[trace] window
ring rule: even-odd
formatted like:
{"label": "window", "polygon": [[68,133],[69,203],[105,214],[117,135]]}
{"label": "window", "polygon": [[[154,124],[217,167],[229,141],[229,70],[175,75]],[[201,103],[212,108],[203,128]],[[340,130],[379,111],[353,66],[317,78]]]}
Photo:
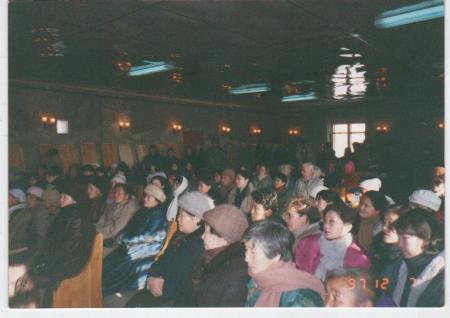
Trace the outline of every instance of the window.
{"label": "window", "polygon": [[67,120],[57,120],[56,126],[57,134],[68,134],[69,132],[69,124]]}
{"label": "window", "polygon": [[355,141],[360,143],[364,142],[366,133],[366,123],[340,123],[338,124],[332,124],[332,142],[333,148],[337,157],[343,157],[345,150],[345,148],[350,146],[352,151],[354,150],[352,145]]}

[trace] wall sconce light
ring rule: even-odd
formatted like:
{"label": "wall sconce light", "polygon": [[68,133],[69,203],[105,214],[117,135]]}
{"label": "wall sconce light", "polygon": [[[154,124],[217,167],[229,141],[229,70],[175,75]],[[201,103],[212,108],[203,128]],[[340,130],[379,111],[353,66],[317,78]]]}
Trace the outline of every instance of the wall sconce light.
{"label": "wall sconce light", "polygon": [[380,124],[376,126],[376,131],[379,132],[387,132],[389,130],[389,126],[386,124]]}
{"label": "wall sconce light", "polygon": [[119,130],[121,131],[125,129],[129,129],[131,125],[132,124],[128,121],[119,121]]}
{"label": "wall sconce light", "polygon": [[221,133],[225,135],[230,133],[231,132],[231,128],[227,126],[221,126],[220,129]]}
{"label": "wall sconce light", "polygon": [[300,132],[299,129],[295,128],[291,128],[290,130],[289,128],[288,134],[291,136],[298,136]]}
{"label": "wall sconce light", "polygon": [[41,123],[42,123],[44,128],[46,128],[56,124],[56,120],[57,121],[55,117],[50,117],[52,116],[43,115],[45,116],[41,116]]}
{"label": "wall sconce light", "polygon": [[438,128],[443,129],[444,127],[444,122],[439,122],[438,124]]}
{"label": "wall sconce light", "polygon": [[174,133],[178,133],[182,131],[182,126],[178,124],[173,124],[172,127],[172,132]]}
{"label": "wall sconce light", "polygon": [[252,130],[251,128],[251,133],[254,135],[260,135],[262,131],[260,128],[253,128]]}

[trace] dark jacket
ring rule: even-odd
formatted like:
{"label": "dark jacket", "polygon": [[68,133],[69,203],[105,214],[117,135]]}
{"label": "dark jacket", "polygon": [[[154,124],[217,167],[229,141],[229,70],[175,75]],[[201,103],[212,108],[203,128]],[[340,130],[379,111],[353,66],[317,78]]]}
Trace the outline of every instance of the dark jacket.
{"label": "dark jacket", "polygon": [[199,261],[203,252],[203,241],[201,238],[204,228],[202,226],[194,232],[188,235],[182,233],[178,231],[172,239],[167,249],[158,261],[153,264],[148,273],[148,277],[160,277],[164,279],[162,302],[162,306],[169,306],[174,303],[178,302],[185,288],[190,285],[191,276],[194,267]]}
{"label": "dark jacket", "polygon": [[194,307],[243,307],[246,301],[247,293],[247,285],[250,279],[248,275],[248,269],[245,260],[245,250],[243,244],[238,242],[230,245],[212,259],[209,263],[205,264],[203,259],[194,270],[191,289],[186,290],[184,302],[181,306]]}

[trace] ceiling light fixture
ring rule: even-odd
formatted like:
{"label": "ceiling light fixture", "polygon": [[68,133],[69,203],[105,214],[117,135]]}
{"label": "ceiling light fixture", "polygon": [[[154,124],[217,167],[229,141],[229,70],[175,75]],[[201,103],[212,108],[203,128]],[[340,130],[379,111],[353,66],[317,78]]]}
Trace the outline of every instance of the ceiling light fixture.
{"label": "ceiling light fixture", "polygon": [[234,95],[243,94],[249,94],[256,93],[269,92],[271,89],[269,84],[261,83],[263,84],[249,84],[243,85],[233,88],[229,89],[229,93]]}
{"label": "ceiling light fixture", "polygon": [[161,61],[157,62],[152,61],[144,60],[144,65],[134,66],[130,67],[128,71],[128,75],[131,76],[139,76],[151,74],[168,71],[174,69],[174,65],[170,62]]}

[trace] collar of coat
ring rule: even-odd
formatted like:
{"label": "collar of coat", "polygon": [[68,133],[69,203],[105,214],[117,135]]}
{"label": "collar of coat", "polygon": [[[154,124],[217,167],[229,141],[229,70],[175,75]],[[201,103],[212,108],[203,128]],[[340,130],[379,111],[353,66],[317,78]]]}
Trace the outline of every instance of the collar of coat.
{"label": "collar of coat", "polygon": [[208,264],[204,264],[203,267],[204,271],[202,272],[205,274],[209,272],[212,272],[218,268],[222,266],[228,262],[231,262],[238,259],[245,259],[245,248],[241,242],[237,242],[230,245],[224,250],[212,259]]}

